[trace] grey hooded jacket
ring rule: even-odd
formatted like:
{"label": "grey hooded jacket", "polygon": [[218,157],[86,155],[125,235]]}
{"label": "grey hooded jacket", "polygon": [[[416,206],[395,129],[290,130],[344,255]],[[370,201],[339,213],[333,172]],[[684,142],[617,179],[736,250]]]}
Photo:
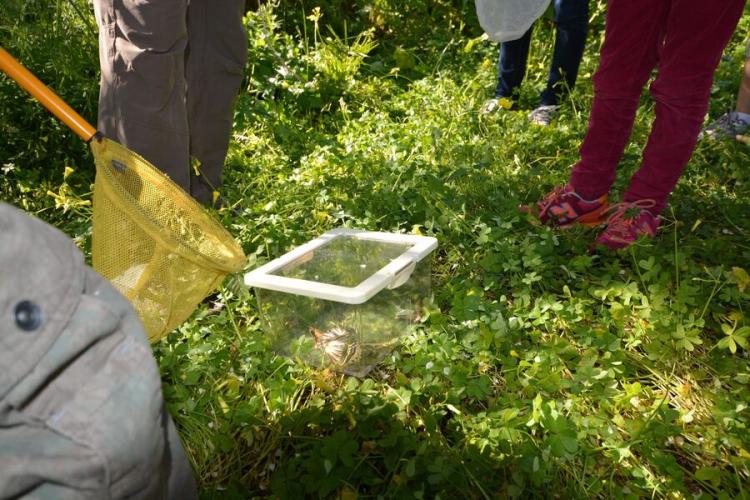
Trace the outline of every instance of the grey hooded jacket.
{"label": "grey hooded jacket", "polygon": [[195,481],[162,396],[160,374],[144,332],[132,307],[109,283],[84,264],[82,254],[62,232],[6,204],[0,203],[0,498],[78,499],[163,498],[188,499],[196,497]]}

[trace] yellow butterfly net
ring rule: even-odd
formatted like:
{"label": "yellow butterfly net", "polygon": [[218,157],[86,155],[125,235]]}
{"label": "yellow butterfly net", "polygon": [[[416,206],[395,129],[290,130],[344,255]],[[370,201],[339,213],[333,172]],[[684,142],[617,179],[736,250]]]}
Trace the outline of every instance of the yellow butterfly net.
{"label": "yellow butterfly net", "polygon": [[5,50],[0,46],[0,70],[9,76],[77,134],[82,139],[90,144],[96,161],[96,176],[94,193],[92,254],[93,266],[133,303],[152,342],[157,341],[185,320],[203,298],[219,285],[226,275],[241,270],[246,260],[242,250],[229,233],[192,198],[166,176],[140,156],[115,142],[102,137],[92,126]]}
{"label": "yellow butterfly net", "polygon": [[94,139],[90,143],[95,158],[97,174],[94,189],[92,252],[93,266],[133,303],[152,342],[156,342],[184,321],[201,301],[219,285],[227,274],[239,271],[244,267],[246,259],[242,250],[229,233],[198,203],[165,175],[137,154],[108,139]]}

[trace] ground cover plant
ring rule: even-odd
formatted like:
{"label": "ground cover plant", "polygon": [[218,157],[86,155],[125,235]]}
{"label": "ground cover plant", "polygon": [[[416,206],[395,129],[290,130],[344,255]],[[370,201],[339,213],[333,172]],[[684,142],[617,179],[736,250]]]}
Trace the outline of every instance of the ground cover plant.
{"label": "ground cover plant", "polygon": [[[659,237],[620,253],[588,251],[595,233],[581,229],[559,232],[542,227],[516,209],[565,179],[585,130],[606,6],[592,2],[591,31],[578,85],[551,128],[530,126],[523,111],[483,116],[476,112],[494,88],[496,47],[482,38],[469,1],[327,0],[254,4],[246,17],[250,49],[246,81],[237,106],[224,196],[233,206],[216,213],[249,254],[248,270],[331,228],[342,226],[433,235],[441,242],[433,262],[433,305],[425,310],[419,327],[364,380],[313,369],[270,353],[254,296],[234,276],[181,327],[154,348],[162,371],[166,395],[205,498],[281,497],[398,498],[592,497],[750,498],[750,317],[750,148],[736,141],[700,143],[672,197]],[[0,79],[0,198],[52,222],[88,250],[93,163],[84,146],[4,77]],[[96,34],[89,5],[83,0],[49,2],[12,0],[0,5],[0,41],[94,122],[97,91]],[[745,14],[715,76],[711,117],[733,106],[750,18]],[[543,19],[535,32],[521,107],[532,107],[550,61],[553,28]],[[652,101],[644,94],[630,146],[621,164],[620,180],[636,169],[653,114]]]}

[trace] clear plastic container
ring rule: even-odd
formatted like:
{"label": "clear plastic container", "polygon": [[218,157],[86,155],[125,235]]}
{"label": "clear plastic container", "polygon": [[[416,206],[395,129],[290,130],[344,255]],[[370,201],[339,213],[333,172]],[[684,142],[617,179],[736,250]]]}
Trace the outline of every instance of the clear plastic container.
{"label": "clear plastic container", "polygon": [[266,331],[276,352],[321,368],[328,368],[361,377],[392,351],[399,341],[421,317],[423,301],[430,295],[430,253],[437,247],[437,239],[422,236],[340,229],[332,231],[245,275],[246,284],[255,288]]}

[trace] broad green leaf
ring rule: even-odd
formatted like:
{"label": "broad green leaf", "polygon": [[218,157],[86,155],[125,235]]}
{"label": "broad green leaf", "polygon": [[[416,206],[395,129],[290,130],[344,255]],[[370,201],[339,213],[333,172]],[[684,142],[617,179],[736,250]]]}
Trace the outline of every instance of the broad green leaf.
{"label": "broad green leaf", "polygon": [[750,284],[750,275],[743,268],[737,267],[732,267],[732,271],[735,278],[737,282],[740,292],[744,292]]}
{"label": "broad green leaf", "polygon": [[735,354],[737,349],[737,345],[733,337],[727,337],[728,343],[728,347],[731,353]]}
{"label": "broad green leaf", "polygon": [[560,436],[563,445],[568,452],[572,454],[578,450],[578,440],[576,437],[566,436]]}
{"label": "broad green leaf", "polygon": [[695,476],[698,480],[710,482],[713,487],[718,487],[721,483],[721,470],[715,467],[710,467],[702,467],[696,470]]}
{"label": "broad green leaf", "polygon": [[747,338],[734,336],[734,340],[737,344],[745,349],[749,348],[748,347],[748,343]]}
{"label": "broad green leaf", "polygon": [[722,349],[728,349],[729,347],[729,342],[731,341],[731,337],[724,337],[717,342],[717,347],[721,348]]}
{"label": "broad green leaf", "polygon": [[414,477],[416,470],[416,461],[413,457],[412,459],[408,460],[406,465],[405,472],[408,477]]}

